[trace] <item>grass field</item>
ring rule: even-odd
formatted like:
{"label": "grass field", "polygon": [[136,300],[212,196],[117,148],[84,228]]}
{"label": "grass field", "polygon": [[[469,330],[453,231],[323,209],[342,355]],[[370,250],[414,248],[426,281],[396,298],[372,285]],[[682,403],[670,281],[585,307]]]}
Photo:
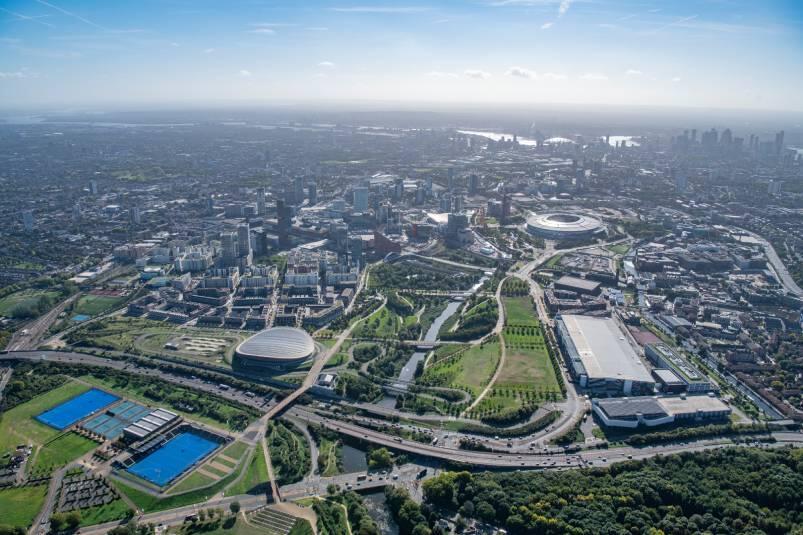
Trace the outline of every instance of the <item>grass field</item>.
{"label": "grass field", "polygon": [[[79,329],[67,340],[71,343],[91,347],[120,351],[137,351],[147,354],[166,354],[187,359],[229,366],[236,346],[249,335],[229,330],[194,328],[182,328],[161,322],[141,318],[121,317],[102,319],[100,328],[94,327],[95,330]],[[165,345],[169,341],[177,346],[178,350],[166,350]]]}
{"label": "grass field", "polygon": [[330,477],[342,473],[340,467],[341,463],[339,458],[340,454],[340,445],[339,441],[333,441],[325,437],[321,437],[319,448],[319,467],[320,475],[324,477]]}
{"label": "grass field", "polygon": [[169,494],[177,494],[210,485],[217,480],[199,472],[196,471],[191,474],[182,480],[176,485],[170,489]]}
{"label": "grass field", "polygon": [[32,306],[36,304],[41,297],[49,297],[55,300],[59,296],[58,292],[43,290],[28,289],[19,291],[11,294],[0,299],[0,316],[10,316],[13,309],[19,305],[24,306]]}
{"label": "grass field", "polygon": [[547,392],[561,392],[555,370],[546,348],[546,344],[540,327],[526,327],[512,326],[504,328],[504,335],[507,352],[505,365],[501,371],[497,381],[497,386],[512,388],[519,390],[531,390]]}
{"label": "grass field", "polygon": [[117,306],[124,301],[123,297],[87,294],[79,298],[72,311],[75,314],[82,314],[90,316],[94,316],[111,309]]}
{"label": "grass field", "polygon": [[18,444],[27,443],[42,445],[59,435],[60,431],[45,425],[33,419],[34,416],[87,390],[87,387],[76,382],[68,382],[61,386],[37,397],[6,412],[0,420],[0,454],[13,450]]}
{"label": "grass field", "polygon": [[558,266],[563,256],[563,254],[557,254],[549,259],[544,265],[545,268],[554,269]]}
{"label": "grass field", "polygon": [[391,311],[386,307],[383,308],[361,323],[351,335],[355,338],[394,338],[401,328],[402,322],[399,316]]}
{"label": "grass field", "polygon": [[489,393],[472,411],[472,416],[497,414],[517,410],[523,407],[536,405],[545,400],[561,399],[563,397],[554,367],[548,353],[540,326],[513,325],[504,328],[503,334],[506,350],[506,359],[497,379]]}
{"label": "grass field", "polygon": [[466,390],[476,397],[489,382],[498,364],[500,356],[499,340],[495,340],[481,345],[473,346],[458,356],[446,359],[429,366],[419,381],[422,384],[434,386],[446,386]]}
{"label": "grass field", "polygon": [[244,476],[240,481],[230,487],[227,492],[228,495],[237,495],[242,494],[257,493],[263,490],[264,485],[268,484],[269,479],[266,460],[261,445],[255,449]]}
{"label": "grass field", "polygon": [[627,253],[630,249],[630,245],[626,243],[621,243],[619,244],[609,245],[605,248],[615,253],[623,255]]}
{"label": "grass field", "polygon": [[[236,441],[224,449],[219,455],[223,455],[232,459],[238,460],[246,453],[248,449],[248,445],[245,443],[240,441]],[[219,462],[220,462],[219,456],[214,459]]]}
{"label": "grass field", "polygon": [[69,432],[62,435],[41,447],[36,455],[34,466],[35,469],[56,469],[69,463],[98,447],[98,444],[73,432]]}
{"label": "grass field", "polygon": [[507,325],[523,325],[536,326],[540,324],[537,318],[537,313],[534,307],[534,304],[530,296],[522,296],[520,297],[504,297],[502,298],[506,313],[505,320]]}
{"label": "grass field", "polygon": [[27,527],[31,525],[42,507],[44,503],[47,493],[47,485],[13,488],[9,488],[0,490],[0,524],[15,526]]}
{"label": "grass field", "polygon": [[89,526],[122,519],[126,517],[130,508],[122,499],[117,499],[107,504],[88,508],[81,510],[81,527]]}

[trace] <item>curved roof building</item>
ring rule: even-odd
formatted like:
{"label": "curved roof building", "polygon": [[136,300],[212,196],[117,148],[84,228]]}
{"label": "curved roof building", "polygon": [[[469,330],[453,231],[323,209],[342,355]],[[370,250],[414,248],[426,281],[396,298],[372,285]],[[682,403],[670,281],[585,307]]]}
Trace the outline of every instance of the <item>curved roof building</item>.
{"label": "curved roof building", "polygon": [[306,331],[296,328],[279,326],[264,330],[247,339],[238,346],[235,351],[237,356],[253,364],[275,367],[297,365],[311,357],[315,351],[315,344],[312,338]]}
{"label": "curved roof building", "polygon": [[526,221],[527,231],[534,235],[552,239],[561,239],[587,237],[602,231],[605,227],[604,223],[598,219],[584,214],[567,212],[546,212],[532,215]]}

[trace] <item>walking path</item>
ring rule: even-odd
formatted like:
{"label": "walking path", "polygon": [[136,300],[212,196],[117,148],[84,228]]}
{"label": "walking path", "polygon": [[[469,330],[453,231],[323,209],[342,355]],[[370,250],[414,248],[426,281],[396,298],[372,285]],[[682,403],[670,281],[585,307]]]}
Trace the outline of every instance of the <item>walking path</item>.
{"label": "walking path", "polygon": [[[505,312],[504,305],[501,294],[503,286],[508,277],[506,277],[500,281],[495,294],[498,310],[498,318],[497,323],[490,336],[497,334],[500,347],[500,358],[494,374],[484,389],[477,397],[460,415],[464,416],[471,411],[477,406],[493,387],[502,371],[506,360],[506,350],[504,337],[502,333],[505,323]],[[479,341],[486,339],[485,337]]]}

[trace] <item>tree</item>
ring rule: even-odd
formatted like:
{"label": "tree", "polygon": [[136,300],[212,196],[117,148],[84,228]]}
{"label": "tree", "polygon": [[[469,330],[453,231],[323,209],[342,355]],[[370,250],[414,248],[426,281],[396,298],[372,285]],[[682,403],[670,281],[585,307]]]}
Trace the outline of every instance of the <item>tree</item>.
{"label": "tree", "polygon": [[51,531],[55,532],[59,532],[65,530],[66,524],[65,515],[62,513],[54,513],[50,518],[50,527]]}
{"label": "tree", "polygon": [[390,452],[385,448],[378,448],[370,451],[368,462],[369,468],[374,469],[389,468],[393,466],[393,459]]}
{"label": "tree", "polygon": [[234,501],[229,504],[229,508],[231,512],[231,513],[236,515],[241,509],[241,505],[238,501]]}

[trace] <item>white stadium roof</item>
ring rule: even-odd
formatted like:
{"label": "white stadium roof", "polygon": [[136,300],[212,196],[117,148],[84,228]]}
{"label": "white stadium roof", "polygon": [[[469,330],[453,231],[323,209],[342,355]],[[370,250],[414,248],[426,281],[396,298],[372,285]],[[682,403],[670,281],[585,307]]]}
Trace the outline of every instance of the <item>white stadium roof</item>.
{"label": "white stadium roof", "polygon": [[310,356],[314,352],[315,346],[314,341],[306,331],[297,328],[280,326],[264,330],[251,337],[239,345],[236,350],[237,354],[245,358],[282,362],[302,360]]}

